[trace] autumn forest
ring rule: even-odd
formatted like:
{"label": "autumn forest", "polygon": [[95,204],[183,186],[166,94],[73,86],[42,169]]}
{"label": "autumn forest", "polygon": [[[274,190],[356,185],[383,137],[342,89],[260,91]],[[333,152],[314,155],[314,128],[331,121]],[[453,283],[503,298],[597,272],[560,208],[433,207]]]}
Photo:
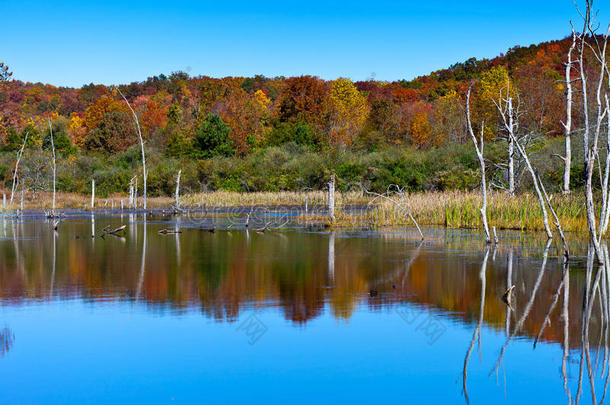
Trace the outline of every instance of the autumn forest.
{"label": "autumn forest", "polygon": [[[129,107],[133,107],[139,120],[149,161],[148,193],[153,196],[172,194],[177,170],[182,170],[182,184],[187,193],[212,190],[265,191],[324,189],[329,172],[336,173],[339,190],[357,182],[373,190],[383,190],[390,183],[405,185],[409,191],[473,190],[479,186],[478,163],[466,129],[465,100],[467,89],[472,85],[472,120],[477,128],[484,123],[490,185],[497,189],[508,189],[506,170],[506,137],[497,105],[503,91],[517,99],[522,141],[550,188],[561,190],[563,162],[552,155],[562,154],[565,110],[566,64],[573,37],[565,39],[511,49],[492,59],[471,59],[415,79],[390,82],[372,80],[354,82],[345,78],[329,81],[310,76],[290,77],[192,77],[182,71],[151,77],[143,81],[113,87],[91,84],[77,89],[11,80],[9,68],[4,65],[0,96],[0,183],[10,190],[15,157],[25,142],[22,166],[23,187],[33,192],[50,189],[50,121],[58,155],[57,188],[63,192],[88,193],[90,178],[94,178],[102,195],[126,191],[133,176],[141,172],[138,135]],[[571,185],[579,188],[583,182],[582,159],[573,159]],[[522,162],[516,157],[516,188],[530,188]],[[574,128],[579,126],[579,100],[574,98]]]}

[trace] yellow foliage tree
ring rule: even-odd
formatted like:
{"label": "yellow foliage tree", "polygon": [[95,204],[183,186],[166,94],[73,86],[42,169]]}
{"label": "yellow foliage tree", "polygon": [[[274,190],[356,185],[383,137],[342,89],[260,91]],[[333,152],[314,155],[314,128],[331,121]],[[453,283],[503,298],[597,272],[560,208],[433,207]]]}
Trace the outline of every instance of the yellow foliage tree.
{"label": "yellow foliage tree", "polygon": [[126,105],[108,96],[103,96],[98,99],[85,110],[83,125],[87,130],[91,130],[97,128],[106,113],[113,111],[122,111],[127,113],[131,113]]}
{"label": "yellow foliage tree", "polygon": [[331,90],[328,101],[329,123],[328,135],[330,145],[351,145],[354,139],[362,129],[369,114],[369,106],[365,96],[361,94],[349,79],[340,78],[332,82]]}
{"label": "yellow foliage tree", "polygon": [[81,148],[83,146],[87,131],[87,129],[84,125],[84,119],[77,114],[76,113],[72,113],[70,118],[69,125],[70,136],[73,143]]}
{"label": "yellow foliage tree", "polygon": [[473,121],[479,123],[485,121],[485,134],[487,138],[493,138],[497,133],[497,128],[496,124],[499,118],[498,112],[493,100],[498,101],[500,97],[506,98],[508,96],[507,92],[510,91],[510,96],[514,98],[514,87],[509,77],[508,72],[504,66],[497,66],[482,74],[476,90],[476,100],[473,104]]}

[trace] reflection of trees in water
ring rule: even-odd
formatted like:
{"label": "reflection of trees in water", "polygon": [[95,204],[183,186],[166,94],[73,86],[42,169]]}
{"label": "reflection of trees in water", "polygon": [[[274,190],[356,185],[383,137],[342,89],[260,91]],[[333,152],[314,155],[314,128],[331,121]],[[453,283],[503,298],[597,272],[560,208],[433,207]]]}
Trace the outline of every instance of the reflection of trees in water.
{"label": "reflection of trees in water", "polygon": [[11,329],[7,327],[3,327],[5,328],[0,329],[0,357],[4,357],[12,347],[15,339],[14,335]]}
{"label": "reflection of trees in water", "polygon": [[[0,297],[7,302],[18,303],[27,299],[134,299],[152,305],[181,310],[200,308],[205,315],[218,320],[235,320],[245,308],[267,306],[271,303],[280,307],[287,319],[299,323],[306,322],[327,312],[339,319],[348,319],[361,305],[376,310],[408,302],[439,309],[460,322],[475,324],[479,317],[479,275],[481,259],[476,253],[483,247],[479,238],[469,239],[468,233],[443,232],[420,245],[417,239],[406,239],[403,233],[384,233],[379,237],[346,237],[346,233],[310,234],[298,232],[267,232],[263,234],[229,230],[212,233],[183,227],[183,234],[170,236],[157,235],[157,231],[168,226],[138,215],[130,218],[126,240],[91,238],[91,225],[99,230],[110,224],[108,218],[98,217],[93,223],[65,221],[55,238],[47,223],[17,222],[14,234],[24,238],[0,246]],[[516,285],[515,294],[526,302],[539,274],[532,270],[540,258],[527,256],[530,251],[541,252],[540,243],[519,238],[512,245],[508,239],[490,254],[487,277],[487,295],[493,298],[486,303],[482,321],[489,326],[512,334],[511,318],[517,320],[524,310],[516,305],[512,314],[496,296],[506,290],[508,282]],[[518,336],[539,336],[539,340],[563,343],[564,337],[559,311],[548,311],[563,276],[550,266],[559,267],[550,251],[548,265],[530,312],[519,329]],[[579,348],[580,307],[576,304],[567,307],[571,318],[569,347]],[[570,302],[581,302],[585,281],[584,272],[578,271],[571,280]],[[592,321],[591,333],[599,333],[599,324]],[[371,288],[380,293],[374,297],[367,296]],[[37,240],[28,240],[30,235],[39,235]]]}
{"label": "reflection of trees in water", "polygon": [[[605,402],[610,378],[610,350],[609,346],[610,324],[610,258],[607,245],[603,245],[602,249],[605,265],[596,266],[595,254],[592,248],[588,251],[581,298],[578,302],[579,311],[576,317],[570,315],[570,299],[575,304],[574,297],[570,297],[570,271],[567,260],[563,259],[561,277],[555,288],[554,293],[544,309],[545,315],[539,325],[539,330],[533,342],[534,348],[546,329],[552,326],[550,319],[556,308],[561,307],[562,342],[561,379],[563,388],[569,404],[574,403],[578,404],[586,388],[590,391],[591,401],[595,404]],[[533,287],[527,294],[527,302],[511,331],[508,320],[512,310],[506,310],[506,324],[507,338],[489,375],[490,377],[499,370],[510,344],[515,338],[526,321],[533,313],[543,280],[549,272],[545,272],[550,244],[546,245],[543,255],[542,263]],[[485,289],[486,281],[485,272],[488,250],[486,250],[480,275],[481,285],[479,317],[466,353],[462,371],[463,393],[467,404],[470,400],[467,387],[468,363],[478,337],[480,348],[481,328],[486,301]],[[576,395],[572,395],[573,390],[570,386],[569,367],[571,353],[578,356],[578,378],[571,382],[576,385]],[[570,351],[570,322],[580,324],[578,351]],[[509,270],[512,266],[511,254],[509,255]],[[511,278],[507,277],[507,285],[511,284]]]}
{"label": "reflection of trees in water", "polygon": [[486,248],[479,276],[481,283],[480,301],[479,318],[470,343],[465,356],[463,367],[463,393],[467,403],[469,403],[469,399],[467,387],[467,373],[468,363],[478,337],[479,349],[481,344],[481,330],[485,305],[486,277],[487,264],[489,253],[489,246]]}

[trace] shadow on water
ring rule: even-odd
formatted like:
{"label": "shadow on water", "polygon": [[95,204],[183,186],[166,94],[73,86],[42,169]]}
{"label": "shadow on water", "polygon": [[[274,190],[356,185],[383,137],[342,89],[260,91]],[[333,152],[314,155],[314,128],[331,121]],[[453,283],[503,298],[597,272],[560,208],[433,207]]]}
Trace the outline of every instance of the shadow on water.
{"label": "shadow on water", "polygon": [[[461,367],[461,391],[468,404],[480,385],[469,386],[469,372],[476,347],[481,361],[489,361],[486,378],[505,376],[505,359],[514,344],[526,342],[534,349],[542,344],[561,347],[561,383],[569,403],[580,401],[586,388],[595,403],[605,401],[610,371],[609,331],[610,323],[610,277],[607,266],[596,266],[591,249],[577,241],[571,248],[573,258],[569,263],[563,259],[561,246],[533,236],[504,232],[499,246],[488,247],[477,232],[426,229],[427,240],[421,243],[415,231],[316,231],[309,227],[281,229],[246,227],[234,218],[212,217],[196,218],[127,214],[98,216],[76,215],[61,222],[56,233],[49,222],[36,218],[0,218],[0,307],[9,308],[79,301],[95,305],[110,302],[126,304],[150,311],[172,315],[196,313],[220,323],[236,322],[242,313],[255,308],[275,308],[291,325],[303,326],[327,314],[344,323],[361,313],[381,314],[410,307],[444,321],[450,331],[472,328]],[[13,346],[14,334],[8,327],[0,330],[0,356],[4,356]],[[492,349],[482,338],[483,333],[504,337],[502,344]],[[124,235],[103,234],[102,230],[127,224]],[[577,358],[578,376],[575,381],[568,375]],[[441,340],[443,346],[458,344]],[[603,246],[608,263],[608,248]]]}

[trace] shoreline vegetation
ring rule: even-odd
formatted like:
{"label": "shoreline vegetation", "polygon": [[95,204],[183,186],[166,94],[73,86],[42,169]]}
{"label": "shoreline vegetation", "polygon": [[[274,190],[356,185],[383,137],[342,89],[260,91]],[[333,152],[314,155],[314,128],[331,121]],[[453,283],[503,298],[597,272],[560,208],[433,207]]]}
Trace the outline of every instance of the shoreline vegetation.
{"label": "shoreline vegetation", "polygon": [[[213,208],[250,207],[285,208],[296,214],[295,221],[305,223],[318,223],[338,228],[362,227],[377,228],[381,227],[410,228],[414,225],[405,212],[389,201],[377,200],[368,207],[373,197],[362,192],[335,192],[335,221],[331,224],[327,216],[328,191],[288,192],[249,192],[214,191],[203,193],[191,193],[180,196],[181,210],[203,210],[203,213],[213,214]],[[405,194],[404,206],[409,209],[420,226],[440,226],[452,229],[481,229],[481,217],[480,212],[481,194],[475,190],[468,192],[453,191],[447,192],[428,192]],[[507,192],[493,191],[488,194],[488,222],[499,230],[514,230],[533,232],[544,231],[543,217],[537,197],[531,193],[525,193],[509,198]],[[551,198],[565,232],[583,234],[587,232],[587,222],[584,197],[579,193],[568,195],[556,194]],[[56,204],[57,210],[73,209],[91,211],[91,196],[82,194],[58,193]],[[132,209],[128,205],[129,197],[125,194],[112,194],[107,197],[96,199],[94,210],[121,210],[121,199],[125,211]],[[50,192],[40,192],[34,197],[29,193],[24,196],[24,210],[45,211],[51,208]],[[173,211],[174,197],[148,197],[148,209]],[[11,204],[7,203],[5,211],[18,210],[20,206],[19,197]],[[143,209],[139,198],[137,210]],[[351,210],[354,206],[361,209]]]}
{"label": "shoreline vegetation", "polygon": [[217,208],[238,207],[280,207],[298,221],[313,222],[329,227],[415,227],[424,239],[420,226],[442,226],[455,229],[484,229],[487,244],[497,241],[496,230],[545,231],[549,240],[554,236],[553,224],[567,249],[563,231],[589,235],[600,264],[604,261],[600,243],[610,224],[610,71],[605,60],[609,35],[599,35],[590,2],[586,2],[583,30],[559,40],[515,48],[491,60],[472,59],[409,81],[380,81],[324,80],[314,76],[284,77],[227,77],[220,79],[177,72],[119,86],[85,85],[80,90],[14,81],[6,66],[0,83],[0,185],[10,197],[8,209],[44,211],[48,218],[57,218],[56,209],[94,209],[93,195],[101,197],[95,207],[107,209],[134,209],[133,196],[141,198],[138,213],[157,209],[162,214],[226,215]]}

